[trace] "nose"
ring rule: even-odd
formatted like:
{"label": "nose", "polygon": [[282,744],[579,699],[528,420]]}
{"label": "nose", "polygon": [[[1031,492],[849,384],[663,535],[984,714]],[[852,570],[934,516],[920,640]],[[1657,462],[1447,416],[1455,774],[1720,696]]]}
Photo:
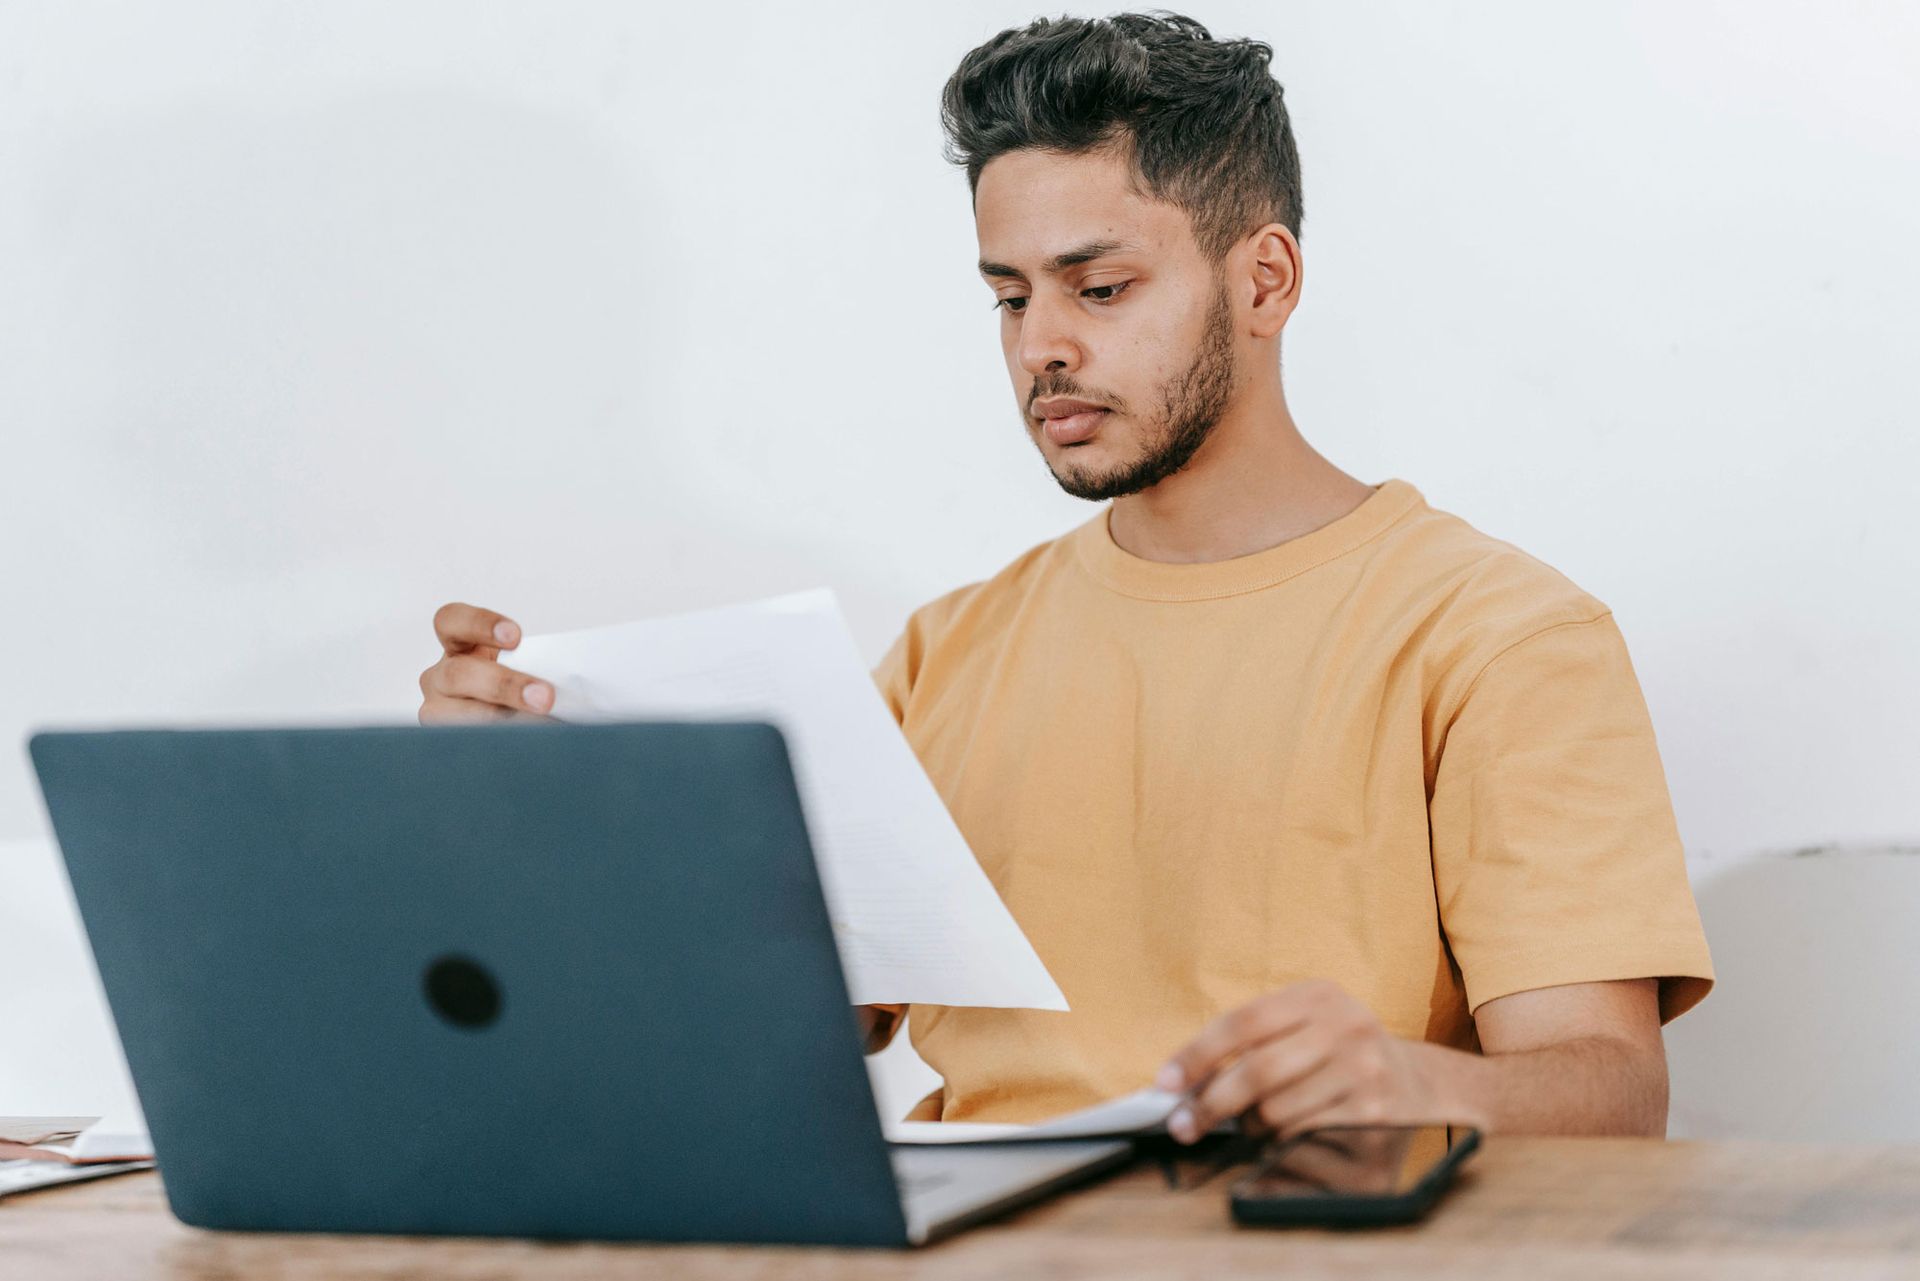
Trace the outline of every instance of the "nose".
{"label": "nose", "polygon": [[1017,341],[1017,357],[1022,368],[1034,377],[1047,372],[1071,372],[1080,365],[1080,353],[1070,328],[1071,308],[1043,305],[1037,292],[1031,297],[1022,313]]}

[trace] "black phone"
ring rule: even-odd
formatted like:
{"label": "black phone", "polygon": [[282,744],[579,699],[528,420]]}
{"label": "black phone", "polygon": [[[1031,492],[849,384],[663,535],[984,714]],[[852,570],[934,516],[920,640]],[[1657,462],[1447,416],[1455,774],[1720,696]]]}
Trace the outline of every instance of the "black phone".
{"label": "black phone", "polygon": [[1238,1223],[1256,1225],[1364,1226],[1409,1223],[1422,1217],[1440,1197],[1463,1161],[1480,1145],[1480,1132],[1472,1128],[1431,1125],[1330,1127],[1306,1132],[1271,1145],[1253,1169],[1230,1187],[1231,1214]]}

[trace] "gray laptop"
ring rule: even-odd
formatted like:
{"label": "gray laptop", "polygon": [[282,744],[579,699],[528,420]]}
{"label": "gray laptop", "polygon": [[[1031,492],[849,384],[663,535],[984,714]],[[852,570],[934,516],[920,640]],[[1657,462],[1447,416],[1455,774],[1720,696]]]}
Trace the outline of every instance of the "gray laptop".
{"label": "gray laptop", "polygon": [[771,724],[672,722],[50,732],[33,736],[30,751],[177,1217],[209,1228],[882,1245],[920,1244],[1125,1161],[1126,1141],[893,1149],[883,1140],[783,738]]}

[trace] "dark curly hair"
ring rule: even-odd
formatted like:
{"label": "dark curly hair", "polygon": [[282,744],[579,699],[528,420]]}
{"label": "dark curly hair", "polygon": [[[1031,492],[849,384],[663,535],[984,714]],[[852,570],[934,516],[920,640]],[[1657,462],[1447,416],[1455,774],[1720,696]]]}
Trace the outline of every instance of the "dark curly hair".
{"label": "dark curly hair", "polygon": [[1187,211],[1200,249],[1216,265],[1240,238],[1268,222],[1280,222],[1298,237],[1303,213],[1299,161],[1281,86],[1270,73],[1271,46],[1252,39],[1215,40],[1199,21],[1157,10],[1102,18],[1039,18],[1023,28],[1008,28],[966,54],[942,90],[946,159],[966,168],[971,191],[989,160],[1011,151],[1033,148],[1076,154],[1129,143],[1137,189]]}

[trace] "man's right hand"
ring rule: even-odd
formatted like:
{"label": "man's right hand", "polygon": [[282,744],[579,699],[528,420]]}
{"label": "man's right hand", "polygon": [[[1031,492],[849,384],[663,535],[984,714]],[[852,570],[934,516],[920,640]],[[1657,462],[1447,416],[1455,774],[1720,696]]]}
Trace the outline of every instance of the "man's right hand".
{"label": "man's right hand", "polygon": [[420,723],[485,722],[549,718],[555,694],[551,685],[500,664],[498,654],[519,645],[522,633],[516,623],[495,612],[462,603],[448,603],[434,614],[434,631],[444,653],[420,675],[419,684],[424,697],[419,713]]}

